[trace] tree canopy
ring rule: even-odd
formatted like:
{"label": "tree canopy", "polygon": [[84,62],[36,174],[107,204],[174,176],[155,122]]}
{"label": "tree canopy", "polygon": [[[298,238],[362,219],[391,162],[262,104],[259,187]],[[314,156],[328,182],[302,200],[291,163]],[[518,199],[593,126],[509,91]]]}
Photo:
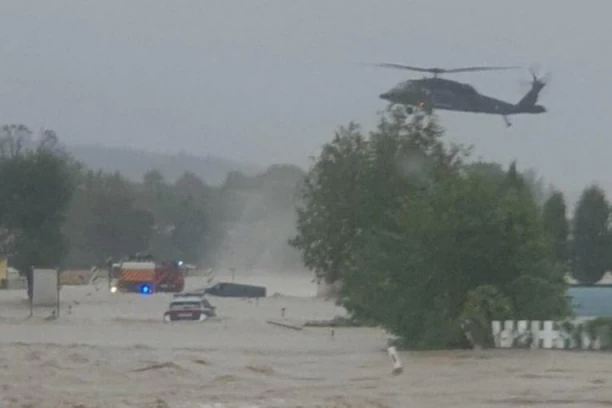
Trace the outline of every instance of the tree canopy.
{"label": "tree canopy", "polygon": [[595,185],[586,188],[579,199],[572,222],[572,265],[573,275],[579,282],[593,284],[601,279],[610,266],[610,250],[612,242],[609,222],[610,216],[610,207],[603,190],[599,187]]}
{"label": "tree canopy", "polygon": [[559,191],[555,191],[545,202],[543,208],[543,220],[546,229],[552,242],[556,259],[560,262],[566,263],[570,260],[569,243],[569,224],[566,213],[567,211],[564,195]]}
{"label": "tree canopy", "polygon": [[[329,282],[342,280],[341,303],[358,319],[373,321],[399,336],[404,344],[414,347],[444,347],[465,345],[460,323],[466,319],[483,325],[495,312],[498,318],[535,319],[550,319],[567,316],[568,307],[565,297],[564,269],[557,261],[540,209],[529,184],[518,171],[515,162],[505,171],[497,166],[467,165],[470,149],[444,142],[443,132],[434,119],[426,123],[404,116],[400,111],[390,110],[383,115],[377,128],[366,136],[356,124],[341,128],[315,161],[301,191],[301,202],[298,212],[298,235],[290,242],[302,252],[306,265]],[[485,311],[476,306],[488,303],[494,305]]]}
{"label": "tree canopy", "polygon": [[223,238],[223,216],[225,212],[220,187],[210,187],[192,173],[186,173],[173,183],[167,182],[159,171],[152,170],[145,174],[141,183],[128,180],[118,173],[95,172],[85,169],[80,172],[78,185],[72,202],[66,232],[73,243],[69,257],[69,263],[74,266],[103,265],[107,258],[121,259],[137,252],[149,252],[157,259],[178,259],[189,263],[211,265],[214,255]]}
{"label": "tree canopy", "polygon": [[74,181],[72,174],[74,164],[59,145],[56,135],[50,131],[42,132],[38,140],[34,140],[32,133],[28,128],[22,125],[8,125],[2,127],[0,138],[0,226],[3,242],[3,254],[10,258],[12,265],[24,272],[29,281],[32,267],[60,267],[69,249],[69,244],[63,232],[63,228],[74,190]]}

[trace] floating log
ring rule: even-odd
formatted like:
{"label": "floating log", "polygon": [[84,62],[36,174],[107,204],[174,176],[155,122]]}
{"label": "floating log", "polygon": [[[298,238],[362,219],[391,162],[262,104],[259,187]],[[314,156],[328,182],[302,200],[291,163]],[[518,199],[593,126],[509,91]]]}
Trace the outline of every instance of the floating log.
{"label": "floating log", "polygon": [[295,330],[302,330],[304,325],[303,323],[292,323],[288,321],[280,320],[268,320],[267,323]]}

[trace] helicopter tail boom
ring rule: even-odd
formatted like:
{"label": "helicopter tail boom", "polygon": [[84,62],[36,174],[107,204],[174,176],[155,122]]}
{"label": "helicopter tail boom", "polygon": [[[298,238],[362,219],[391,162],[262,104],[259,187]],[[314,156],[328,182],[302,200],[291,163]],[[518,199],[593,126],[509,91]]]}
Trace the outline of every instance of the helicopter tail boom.
{"label": "helicopter tail boom", "polygon": [[548,81],[548,76],[541,78],[537,77],[533,70],[531,70],[532,80],[530,89],[516,105],[516,113],[542,113],[547,111],[542,105],[538,105],[537,103],[539,95],[542,90],[546,85]]}

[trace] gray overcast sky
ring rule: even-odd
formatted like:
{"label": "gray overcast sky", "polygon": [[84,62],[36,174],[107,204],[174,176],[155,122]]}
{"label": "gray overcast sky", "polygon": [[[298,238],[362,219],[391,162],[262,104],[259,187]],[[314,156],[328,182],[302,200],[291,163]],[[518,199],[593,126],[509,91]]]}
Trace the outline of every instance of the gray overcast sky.
{"label": "gray overcast sky", "polygon": [[[506,129],[500,117],[440,112],[448,136],[457,141],[474,144],[477,154],[505,164],[516,157],[521,167],[533,167],[548,180],[573,195],[587,183],[598,182],[612,193],[612,92],[609,18],[612,7],[611,1],[498,0],[426,1],[390,0],[42,0],[0,0],[0,110],[2,123],[23,123],[35,129],[42,126],[54,129],[67,142],[104,144],[215,155],[258,163],[291,162],[304,166],[337,127],[354,119],[370,128],[376,122],[376,112],[385,106],[376,96],[403,79],[418,78],[420,74],[364,67],[363,62],[388,62],[447,67],[488,64],[540,64],[543,69],[552,71],[553,79],[540,101],[550,109],[546,115],[514,117],[514,126]],[[518,82],[529,77],[525,70],[515,72],[460,74],[452,78],[469,81],[480,91],[516,102],[527,89]]]}

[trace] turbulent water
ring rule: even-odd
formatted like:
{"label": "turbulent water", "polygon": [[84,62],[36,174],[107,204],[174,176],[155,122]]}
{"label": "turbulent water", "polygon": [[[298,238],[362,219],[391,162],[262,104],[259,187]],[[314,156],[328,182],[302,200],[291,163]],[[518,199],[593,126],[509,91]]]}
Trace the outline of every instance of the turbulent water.
{"label": "turbulent water", "polygon": [[[59,319],[48,319],[50,310],[35,310],[34,317],[27,319],[29,312],[24,291],[0,291],[0,407],[84,408],[173,407],[180,408],[333,407],[473,407],[514,406],[603,406],[612,401],[612,390],[609,386],[612,358],[609,354],[557,352],[546,350],[401,353],[405,373],[395,376],[385,350],[387,336],[381,330],[353,328],[331,330],[308,328],[293,330],[268,324],[267,320],[280,319],[282,308],[288,323],[314,319],[328,319],[344,312],[332,303],[306,296],[315,292],[308,276],[278,277],[253,274],[249,277],[237,276],[237,280],[270,285],[269,292],[287,293],[256,301],[210,298],[220,318],[198,323],[162,323],[162,315],[171,297],[165,293],[148,296],[108,293],[103,286],[65,286],[62,290],[62,308]],[[205,279],[190,279],[188,285],[192,288],[204,286]]]}

